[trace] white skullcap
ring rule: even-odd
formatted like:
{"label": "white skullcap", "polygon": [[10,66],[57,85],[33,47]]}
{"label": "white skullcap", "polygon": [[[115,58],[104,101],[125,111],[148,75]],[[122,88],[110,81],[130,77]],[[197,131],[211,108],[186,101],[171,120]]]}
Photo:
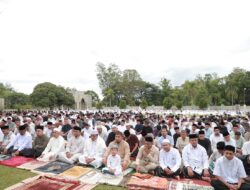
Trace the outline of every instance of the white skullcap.
{"label": "white skullcap", "polygon": [[98,135],[98,131],[97,130],[93,130],[92,132],[91,130],[91,135]]}
{"label": "white skullcap", "polygon": [[56,132],[61,132],[59,128],[54,128],[53,131]]}
{"label": "white skullcap", "polygon": [[112,128],[117,128],[119,126],[115,125],[112,125],[111,129]]}
{"label": "white skullcap", "polygon": [[166,143],[170,144],[170,141],[168,139],[164,139],[162,142],[162,144]]}

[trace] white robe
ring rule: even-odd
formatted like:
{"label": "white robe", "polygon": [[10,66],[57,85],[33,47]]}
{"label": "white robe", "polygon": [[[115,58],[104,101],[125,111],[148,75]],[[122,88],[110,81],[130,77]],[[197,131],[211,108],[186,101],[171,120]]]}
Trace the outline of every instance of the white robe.
{"label": "white robe", "polygon": [[114,175],[117,176],[122,175],[121,159],[121,158],[118,154],[114,156],[110,155],[108,156],[107,163],[107,167],[104,167],[102,170],[102,171],[107,170],[108,172],[110,167],[112,169],[115,170]]}
{"label": "white robe", "polygon": [[[48,144],[42,154],[44,156],[42,157],[37,158],[37,160],[42,161],[50,161],[55,160],[58,155],[60,152],[64,152],[65,150],[65,141],[63,137],[61,136],[60,136],[57,138],[53,137],[50,139]],[[50,158],[51,156],[51,160]]]}
{"label": "white robe", "polygon": [[[75,136],[72,136],[68,141],[67,145],[66,146],[66,151],[64,152],[59,153],[58,158],[58,160],[60,160],[67,163],[72,164],[76,161],[78,160],[79,156],[83,153],[84,145],[84,138],[81,136],[80,135],[77,139]],[[72,157],[70,158],[67,157],[66,154],[68,152],[72,154]]]}
{"label": "white robe", "polygon": [[90,138],[85,142],[84,149],[84,154],[79,157],[79,162],[83,164],[87,164],[85,158],[85,157],[89,158],[93,158],[96,159],[89,164],[95,167],[95,168],[99,168],[102,164],[102,159],[104,154],[106,150],[106,145],[103,139],[99,137],[98,137],[96,141],[92,141],[92,139]]}

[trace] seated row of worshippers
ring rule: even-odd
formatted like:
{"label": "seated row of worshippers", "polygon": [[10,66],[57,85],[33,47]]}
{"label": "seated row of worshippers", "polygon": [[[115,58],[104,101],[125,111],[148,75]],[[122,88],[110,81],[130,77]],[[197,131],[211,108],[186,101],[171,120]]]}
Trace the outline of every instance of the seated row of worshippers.
{"label": "seated row of worshippers", "polygon": [[[157,143],[154,142],[154,138],[150,135],[145,136],[143,145],[139,148],[135,161],[131,161],[131,151],[129,143],[124,140],[124,135],[130,132],[125,129],[124,134],[119,131],[115,131],[115,138],[107,147],[104,140],[99,134],[97,130],[92,130],[88,138],[84,138],[81,127],[76,126],[71,129],[71,137],[66,140],[62,137],[60,128],[54,128],[50,140],[44,133],[44,126],[35,126],[36,135],[33,141],[31,135],[27,130],[28,124],[19,126],[17,135],[13,136],[13,133],[9,130],[9,126],[4,126],[0,128],[5,137],[10,134],[13,138],[7,145],[4,139],[1,145],[1,154],[12,154],[12,156],[19,156],[34,157],[41,161],[52,161],[57,160],[72,164],[79,163],[79,164],[88,165],[98,168],[104,165],[103,172],[115,175],[122,175],[122,171],[129,167],[134,168],[137,172],[144,173],[150,173],[162,177],[172,177],[179,180],[181,175],[187,178],[194,178],[209,181],[215,190],[232,189],[250,190],[250,185],[245,180],[247,177],[246,171],[249,172],[250,158],[248,154],[244,162],[235,156],[236,152],[236,147],[228,142],[226,138],[216,144],[216,149],[212,154],[209,159],[207,150],[203,146],[198,143],[198,135],[194,133],[189,135],[187,144],[183,147],[181,151],[174,147],[173,144],[169,138],[158,139]],[[161,137],[166,137],[167,129],[163,128]],[[213,172],[209,167],[210,161],[214,162]],[[198,133],[204,136],[204,131]],[[211,182],[211,176],[215,177]],[[225,132],[223,137],[227,136]],[[215,127],[215,131],[218,129]]]}

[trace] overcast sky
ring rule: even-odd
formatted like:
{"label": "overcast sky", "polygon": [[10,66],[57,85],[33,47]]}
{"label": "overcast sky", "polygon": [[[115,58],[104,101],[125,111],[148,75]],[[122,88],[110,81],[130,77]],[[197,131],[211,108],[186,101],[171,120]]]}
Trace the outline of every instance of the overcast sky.
{"label": "overcast sky", "polygon": [[151,0],[128,0],[124,1],[116,0],[91,0],[87,1],[79,0],[0,0],[0,82],[9,83],[18,91],[30,94],[36,84],[47,81],[80,90],[86,90],[91,89],[100,92],[96,75],[96,63],[100,61],[106,64],[115,63],[122,69],[136,69],[141,75],[143,79],[157,84],[161,78],[165,77],[171,80],[173,85],[179,85],[188,79],[192,79],[198,74],[217,72],[221,77],[227,74],[235,67],[241,67],[250,70],[250,1],[218,1],[188,0],[183,1]]}

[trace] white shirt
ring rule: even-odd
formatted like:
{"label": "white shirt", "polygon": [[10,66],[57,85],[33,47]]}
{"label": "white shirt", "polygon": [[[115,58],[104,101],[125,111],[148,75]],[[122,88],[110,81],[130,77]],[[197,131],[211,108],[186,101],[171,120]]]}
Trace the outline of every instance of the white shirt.
{"label": "white shirt", "polygon": [[82,153],[83,153],[84,145],[84,138],[81,136],[77,137],[77,138],[74,136],[72,136],[68,141],[66,148],[66,152],[69,152],[73,154]]}
{"label": "white shirt", "polygon": [[231,160],[229,160],[224,156],[223,156],[216,161],[214,171],[213,173],[214,175],[222,177],[226,182],[233,183],[238,183],[240,178],[244,178],[248,177],[246,175],[242,161],[235,157]]}
{"label": "white shirt", "polygon": [[90,137],[85,143],[84,148],[84,152],[83,156],[86,157],[98,159],[102,158],[106,150],[106,145],[103,139],[99,137],[98,137],[96,141],[92,141],[92,140]]}
{"label": "white shirt", "polygon": [[86,128],[83,129],[84,133],[85,134],[89,136],[90,136],[93,129],[90,127],[88,129]]}
{"label": "white shirt", "polygon": [[50,152],[52,152],[56,154],[56,155],[61,152],[64,152],[65,150],[65,141],[63,137],[61,136],[57,137],[59,138],[51,137],[45,149],[42,154],[46,154]]}
{"label": "white shirt", "polygon": [[169,151],[167,153],[163,148],[160,152],[159,159],[160,166],[163,170],[168,167],[172,170],[171,171],[175,172],[180,168],[181,164],[181,157],[179,151],[176,149],[171,147]]}
{"label": "white shirt", "polygon": [[230,141],[224,141],[226,146],[229,145],[234,146],[236,149],[236,141],[234,139],[230,138]]}
{"label": "white shirt", "polygon": [[3,137],[4,135],[1,128],[0,129],[0,142],[4,141],[3,140]]}
{"label": "white shirt", "polygon": [[29,132],[25,131],[27,132],[23,135],[20,135],[20,133],[16,136],[15,137],[12,142],[7,145],[6,148],[8,149],[13,146],[14,148],[12,149],[20,151],[26,148],[32,148],[32,138]]}
{"label": "white shirt", "polygon": [[217,150],[217,143],[219,142],[224,141],[223,135],[221,134],[218,135],[220,136],[215,136],[214,132],[210,137],[211,145],[211,147],[213,151]]}
{"label": "white shirt", "polygon": [[124,125],[120,125],[116,128],[118,128],[118,131],[122,132],[123,134],[126,129],[126,126]]}
{"label": "white shirt", "polygon": [[114,169],[117,171],[115,172],[120,171],[120,172],[122,171],[121,164],[121,158],[117,153],[115,156],[109,155],[107,159],[107,167],[111,167],[109,168]]}
{"label": "white shirt", "polygon": [[207,153],[205,148],[198,144],[196,148],[195,148],[190,144],[189,144],[185,146],[182,152],[182,155],[185,168],[186,167],[191,167],[195,172],[196,170],[198,174],[199,173],[204,169],[208,169],[209,165]]}
{"label": "white shirt", "polygon": [[6,146],[14,140],[15,136],[15,134],[11,131],[10,130],[8,135],[4,135],[2,141],[0,139],[0,142],[2,142],[2,145]]}
{"label": "white shirt", "polygon": [[49,127],[44,127],[44,134],[49,138],[50,138],[52,133],[52,129],[47,128]]}
{"label": "white shirt", "polygon": [[250,154],[250,141],[246,142],[243,144],[242,150],[243,154],[243,155],[247,155]]}

